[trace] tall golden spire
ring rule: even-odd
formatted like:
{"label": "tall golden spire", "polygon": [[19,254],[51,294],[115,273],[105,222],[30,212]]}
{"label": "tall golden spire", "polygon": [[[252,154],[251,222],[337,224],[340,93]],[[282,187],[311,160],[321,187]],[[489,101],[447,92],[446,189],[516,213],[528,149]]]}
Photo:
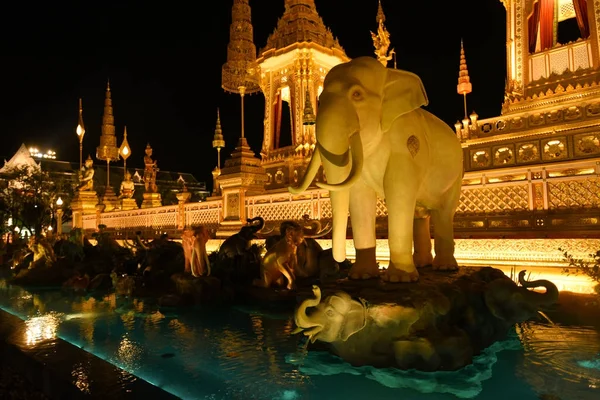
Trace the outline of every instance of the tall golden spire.
{"label": "tall golden spire", "polygon": [[472,92],[472,86],[468,72],[465,53],[464,50],[463,40],[461,39],[460,63],[459,68],[459,75],[458,79],[457,92],[459,95],[463,95],[464,103],[464,118],[467,119],[467,106],[466,95]]}
{"label": "tall golden spire", "polygon": [[222,88],[227,92],[240,94],[241,98],[241,116],[242,120],[241,131],[241,137],[244,138],[244,95],[258,92],[261,89],[258,83],[259,77],[259,68],[256,62],[256,48],[253,41],[253,27],[251,21],[251,9],[249,5],[249,0],[234,0],[232,8],[232,22],[230,26],[230,39],[227,51],[227,61],[222,67]]}
{"label": "tall golden spire", "polygon": [[270,49],[281,49],[293,44],[301,42],[312,42],[329,49],[343,50],[338,41],[324,24],[317,11],[314,0],[285,0],[284,10],[284,14],[278,21],[277,26],[273,33],[268,37],[266,46],[260,50],[261,54]]}
{"label": "tall golden spire", "polygon": [[[394,48],[389,49],[391,43],[390,38],[390,34],[387,30],[384,24],[386,18],[381,4],[381,0],[379,0],[376,21],[378,25],[377,34],[371,32],[373,42],[375,49],[375,54],[377,57],[378,61],[382,63],[384,67],[387,67],[388,61],[392,59],[395,54]],[[394,68],[396,68],[396,63],[394,60]]]}
{"label": "tall golden spire", "polygon": [[109,162],[118,160],[119,156],[115,131],[113,111],[110,84],[108,81],[107,84],[104,106],[104,112],[102,120],[102,124],[100,141],[100,145],[97,147],[96,154],[97,159],[107,161],[107,189],[109,186]]}

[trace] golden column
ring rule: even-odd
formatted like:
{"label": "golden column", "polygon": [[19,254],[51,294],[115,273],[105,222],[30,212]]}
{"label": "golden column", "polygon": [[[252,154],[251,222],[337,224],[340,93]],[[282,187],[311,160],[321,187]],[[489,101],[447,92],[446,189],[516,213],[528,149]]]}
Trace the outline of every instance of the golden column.
{"label": "golden column", "polygon": [[105,192],[101,200],[101,204],[104,205],[103,211],[111,211],[117,207],[117,198],[110,184],[110,170],[109,166],[111,161],[117,161],[119,158],[119,150],[116,138],[112,102],[111,96],[110,83],[107,81],[107,85],[105,98],[101,132],[100,143],[96,150],[96,159],[107,161],[107,179]]}
{"label": "golden column", "polygon": [[232,10],[232,22],[230,26],[230,39],[227,50],[227,61],[222,67],[222,88],[227,92],[239,94],[241,98],[241,133],[238,145],[232,153],[230,159],[226,161],[218,179],[220,192],[223,198],[223,219],[217,232],[217,237],[227,237],[238,231],[246,221],[247,215],[245,204],[245,194],[255,194],[264,192],[264,184],[267,179],[266,174],[261,165],[261,160],[257,158],[246,142],[244,127],[244,95],[255,93],[260,90],[259,81],[260,72],[256,59],[256,48],[253,42],[253,28],[251,22],[251,11],[248,0],[234,0]]}
{"label": "golden column", "polygon": [[212,147],[217,150],[217,165],[212,172],[213,178],[213,191],[212,195],[215,196],[219,195],[220,192],[218,184],[218,178],[221,172],[220,166],[221,168],[220,153],[221,149],[225,147],[225,143],[222,131],[220,119],[220,112],[218,107],[217,110],[217,118],[215,130],[212,143]]}

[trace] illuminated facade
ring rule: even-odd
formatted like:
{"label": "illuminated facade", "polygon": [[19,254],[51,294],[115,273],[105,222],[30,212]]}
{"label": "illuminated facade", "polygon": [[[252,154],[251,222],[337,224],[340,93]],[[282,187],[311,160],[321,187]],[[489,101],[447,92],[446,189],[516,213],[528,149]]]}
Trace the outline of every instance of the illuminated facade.
{"label": "illuminated facade", "polygon": [[[558,246],[570,249],[576,257],[585,258],[600,247],[600,54],[600,18],[600,2],[579,0],[501,0],[507,11],[508,78],[502,116],[481,120],[473,113],[454,126],[463,146],[465,171],[462,194],[455,218],[456,256],[461,264],[558,266],[564,261]],[[305,215],[318,219],[332,218],[328,191],[313,188],[298,196],[292,195],[284,188],[300,180],[311,155],[314,142],[314,125],[306,124],[311,110],[318,114],[318,99],[325,75],[333,66],[349,60],[343,49],[319,17],[313,0],[285,0],[285,12],[256,59],[259,85],[265,97],[264,129],[260,160],[230,171],[225,167],[215,179],[233,194],[217,193],[206,201],[141,210],[121,211],[83,217],[83,229],[92,230],[102,223],[120,235],[144,229],[149,235],[167,231],[176,235],[186,226],[203,225],[215,232],[232,223],[241,224],[248,218],[262,216],[271,227],[285,220],[299,220]],[[386,65],[394,53],[384,23],[385,19],[380,3],[377,35],[372,33],[376,57]],[[377,204],[378,259],[384,264],[387,251],[387,209],[382,199]],[[576,17],[581,34],[579,39],[559,45],[561,24]],[[466,62],[463,52],[458,92],[466,96],[471,90]],[[220,240],[208,242],[209,251],[217,249]],[[350,259],[355,252],[350,243],[346,252]],[[263,173],[254,171],[260,166],[267,176],[266,183],[262,181]],[[228,185],[233,179],[238,196]],[[587,4],[586,13],[582,12],[581,4]],[[234,165],[235,157],[225,164]],[[319,173],[317,179],[327,179]]]}

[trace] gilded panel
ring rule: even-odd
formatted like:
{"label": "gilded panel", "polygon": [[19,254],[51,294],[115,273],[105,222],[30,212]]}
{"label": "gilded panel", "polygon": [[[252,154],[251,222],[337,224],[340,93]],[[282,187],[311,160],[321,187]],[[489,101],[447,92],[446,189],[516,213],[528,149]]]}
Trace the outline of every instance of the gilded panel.
{"label": "gilded panel", "polygon": [[541,142],[542,150],[542,160],[547,161],[553,161],[560,160],[568,158],[568,154],[566,137],[558,137],[554,138],[546,139]]}
{"label": "gilded panel", "polygon": [[523,163],[536,162],[540,160],[539,141],[533,142],[527,142],[517,143],[517,163]]}
{"label": "gilded panel", "polygon": [[491,164],[491,157],[489,149],[475,149],[470,151],[470,162],[471,168],[477,169],[489,167]]}
{"label": "gilded panel", "polygon": [[549,209],[567,208],[581,208],[600,207],[600,178],[595,177],[581,180],[577,180],[553,182],[548,182],[548,205]]}
{"label": "gilded panel", "polygon": [[462,190],[460,200],[456,212],[459,213],[484,213],[495,212],[518,211],[528,210],[529,204],[528,185],[520,184],[522,185],[492,187],[492,186],[466,190]]}
{"label": "gilded panel", "polygon": [[574,135],[574,154],[577,156],[587,156],[591,155],[600,154],[600,133],[586,133],[582,134]]}
{"label": "gilded panel", "polygon": [[513,144],[507,144],[505,145],[497,146],[493,147],[493,165],[496,166],[515,165],[515,153]]}

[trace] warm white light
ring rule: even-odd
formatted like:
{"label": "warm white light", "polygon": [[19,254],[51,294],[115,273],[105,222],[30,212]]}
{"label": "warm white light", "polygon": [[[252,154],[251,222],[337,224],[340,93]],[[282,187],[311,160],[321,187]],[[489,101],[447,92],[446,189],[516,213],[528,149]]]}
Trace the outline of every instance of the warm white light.
{"label": "warm white light", "polygon": [[52,231],[53,227],[52,229],[52,226],[48,226],[47,230],[50,231]]}
{"label": "warm white light", "polygon": [[84,131],[82,127],[78,124],[76,131],[77,135],[80,136],[84,133]]}
{"label": "warm white light", "polygon": [[128,147],[123,148],[123,152],[122,150],[123,155],[127,155],[129,154],[129,150]]}
{"label": "warm white light", "polygon": [[58,197],[57,201],[56,202],[57,206],[59,206],[59,207],[63,205],[63,201],[61,197]]}

